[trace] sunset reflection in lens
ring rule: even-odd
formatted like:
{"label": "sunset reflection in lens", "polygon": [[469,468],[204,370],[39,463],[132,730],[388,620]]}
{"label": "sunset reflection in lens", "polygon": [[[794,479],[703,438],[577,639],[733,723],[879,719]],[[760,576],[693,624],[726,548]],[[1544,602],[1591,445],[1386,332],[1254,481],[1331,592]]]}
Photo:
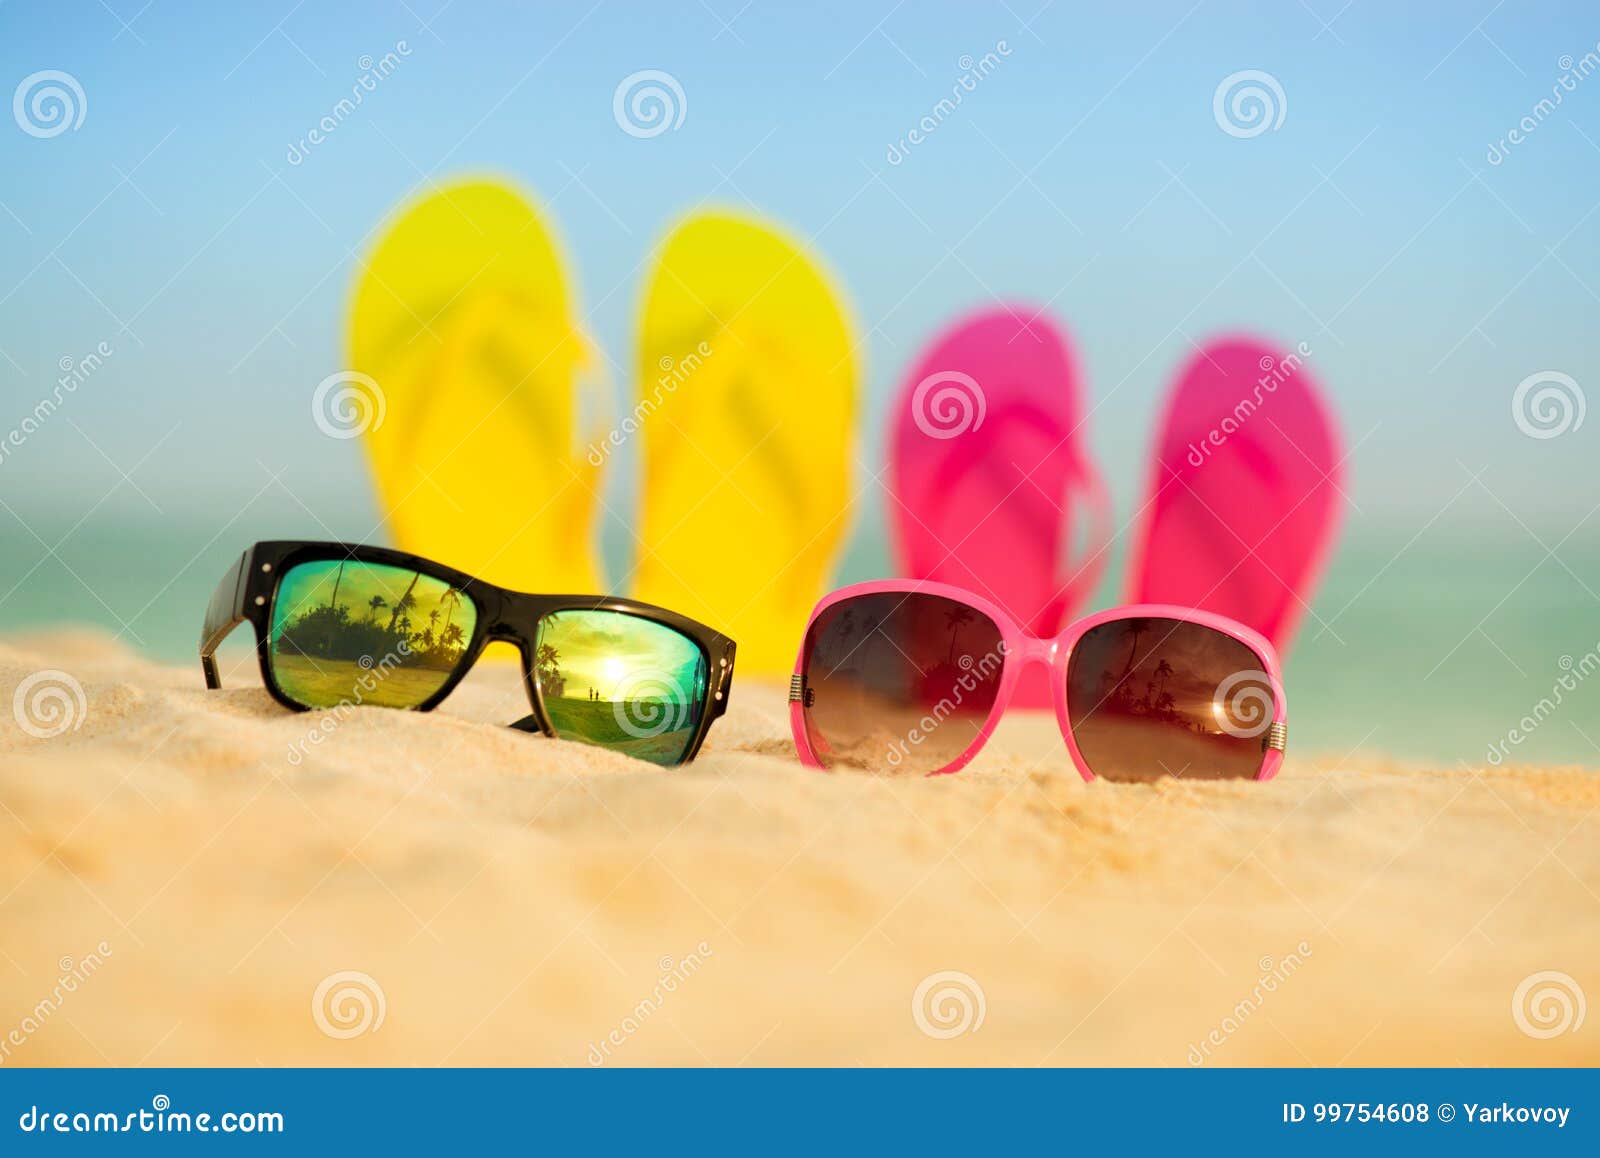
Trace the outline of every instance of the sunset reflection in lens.
{"label": "sunset reflection in lens", "polygon": [[1172,618],[1133,617],[1106,622],[1087,631],[1074,646],[1067,675],[1068,712],[1075,742],[1093,774],[1114,781],[1150,781],[1166,775],[1186,779],[1255,779],[1263,766],[1264,737],[1274,718],[1274,697],[1263,659],[1246,644],[1215,628]]}
{"label": "sunset reflection in lens", "polygon": [[672,628],[638,616],[611,611],[578,609],[552,613],[541,619],[536,640],[534,677],[556,736],[601,746],[660,765],[681,763],[697,731],[706,707],[709,668],[703,651],[693,640]]}

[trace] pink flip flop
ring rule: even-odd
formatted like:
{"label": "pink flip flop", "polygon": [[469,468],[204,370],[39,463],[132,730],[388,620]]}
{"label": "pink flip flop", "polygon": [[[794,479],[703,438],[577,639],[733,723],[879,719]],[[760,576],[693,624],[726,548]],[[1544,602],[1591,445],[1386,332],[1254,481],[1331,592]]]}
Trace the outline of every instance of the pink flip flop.
{"label": "pink flip flop", "polygon": [[[958,320],[932,343],[905,380],[889,415],[889,515],[901,576],[960,586],[986,595],[1032,633],[1051,637],[1093,589],[1102,568],[1110,530],[1109,508],[1099,474],[1085,449],[1079,374],[1067,336],[1037,310],[1017,305],[976,312]],[[1052,692],[1044,675],[1031,666],[1016,696],[1021,706],[1050,707]],[[1090,516],[1082,557],[1067,563],[1080,501]]]}
{"label": "pink flip flop", "polygon": [[1161,602],[1198,608],[1233,618],[1255,629],[1284,654],[1311,599],[1337,535],[1341,514],[1342,440],[1330,410],[1305,361],[1311,351],[1304,345],[1288,353],[1266,342],[1245,336],[1212,341],[1188,362],[1171,392],[1157,437],[1142,523],[1131,548],[1126,597],[1129,602]]}

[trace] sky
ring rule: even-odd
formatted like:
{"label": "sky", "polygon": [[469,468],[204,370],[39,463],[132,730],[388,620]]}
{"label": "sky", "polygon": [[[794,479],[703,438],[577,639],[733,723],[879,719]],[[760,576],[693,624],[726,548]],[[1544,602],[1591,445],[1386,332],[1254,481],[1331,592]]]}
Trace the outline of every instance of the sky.
{"label": "sky", "polygon": [[[1577,73],[1600,39],[1600,20],[1582,4],[1158,3],[1091,12],[1069,4],[818,3],[782,11],[730,1],[521,5],[432,0],[345,5],[10,1],[0,7],[0,91],[46,69],[69,73],[81,91],[81,124],[49,136],[0,120],[0,442],[86,356],[109,349],[48,422],[0,458],[0,625],[79,617],[122,627],[134,644],[169,654],[183,611],[247,541],[275,536],[372,538],[378,515],[357,443],[324,437],[309,419],[312,390],[343,363],[342,334],[356,266],[386,213],[434,183],[487,172],[516,181],[547,211],[561,240],[583,322],[604,352],[622,410],[649,249],[694,206],[752,208],[808,239],[842,286],[864,342],[863,472],[881,463],[885,402],[926,341],[957,313],[998,300],[1045,306],[1077,342],[1092,407],[1087,431],[1124,519],[1133,508],[1163,391],[1197,342],[1241,329],[1307,347],[1351,447],[1345,544],[1318,609],[1346,607],[1374,636],[1436,579],[1461,595],[1460,623],[1437,631],[1531,693],[1554,678],[1557,653],[1600,640],[1593,460],[1600,418],[1546,438],[1524,434],[1512,410],[1519,382],[1556,372],[1582,389],[1598,377],[1592,321],[1600,296],[1600,77]],[[669,73],[681,91],[681,124],[652,137],[626,133],[613,112],[618,84],[643,69]],[[1225,78],[1250,69],[1276,82],[1275,125],[1253,136],[1226,131],[1214,99]],[[94,594],[96,559],[159,550],[171,538],[194,563],[165,585],[141,574],[127,598]],[[886,561],[880,497],[866,493],[840,578],[881,574]],[[386,53],[398,63],[319,144],[307,135]],[[906,138],[986,53],[996,62],[919,144]],[[620,521],[632,512],[633,461],[621,452],[606,486]],[[625,564],[631,536],[617,524],[604,529],[609,557]],[[1553,601],[1576,616],[1557,629],[1537,616]],[[1402,574],[1412,596],[1372,604]]]}
{"label": "sky", "polygon": [[657,700],[687,702],[695,697],[706,666],[695,643],[666,627],[632,617],[605,611],[566,611],[547,618],[541,625],[537,645],[553,647],[557,653],[556,667],[565,677],[564,697],[585,700],[591,688],[607,701]]}
{"label": "sky", "polygon": [[[1582,441],[1508,439],[1511,390],[1530,373],[1554,367],[1583,382],[1595,356],[1584,322],[1593,312],[1600,94],[1582,86],[1497,167],[1487,153],[1558,82],[1560,60],[1594,50],[1600,25],[1577,6],[1349,5],[1273,5],[1154,5],[1139,18],[1033,6],[828,4],[789,14],[735,6],[402,4],[213,6],[57,4],[13,0],[0,10],[0,72],[12,83],[45,67],[70,72],[87,96],[82,126],[50,139],[2,133],[0,369],[24,401],[53,385],[58,364],[108,342],[115,351],[73,420],[124,470],[182,423],[136,473],[137,486],[199,516],[246,502],[282,466],[304,499],[348,501],[365,488],[357,447],[317,437],[300,403],[341,362],[340,333],[354,265],[384,215],[423,181],[491,171],[517,180],[549,208],[563,239],[583,311],[625,386],[646,251],[680,214],[699,203],[753,206],[809,238],[844,283],[859,326],[869,328],[867,449],[877,451],[882,402],[922,342],[957,311],[998,298],[1048,304],[1079,341],[1094,402],[1093,438],[1120,493],[1131,494],[1159,394],[1195,339],[1240,327],[1307,344],[1352,437],[1357,501],[1371,497],[1377,520],[1434,511],[1486,461],[1501,499],[1553,527],[1585,510]],[[98,500],[116,471],[71,428],[49,432],[44,453],[11,456],[6,491],[37,512]],[[1288,107],[1280,127],[1246,140],[1218,131],[1211,98],[1221,77],[1253,67],[1277,77]],[[620,79],[646,67],[670,72],[685,92],[683,124],[649,140],[618,131],[611,98]],[[296,166],[287,153],[356,83],[362,62],[402,45],[410,51],[355,112]],[[955,87],[961,62],[1004,44],[1010,51],[955,112],[895,166],[887,150]],[[1474,492],[1452,514],[1495,515],[1494,499]],[[127,483],[110,502],[146,506]]]}

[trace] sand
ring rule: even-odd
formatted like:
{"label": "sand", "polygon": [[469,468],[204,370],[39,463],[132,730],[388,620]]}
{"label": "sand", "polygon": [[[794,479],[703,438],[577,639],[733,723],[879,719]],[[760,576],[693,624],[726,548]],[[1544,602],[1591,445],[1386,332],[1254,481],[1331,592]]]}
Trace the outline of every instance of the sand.
{"label": "sand", "polygon": [[[1016,716],[966,772],[933,780],[809,772],[792,758],[782,689],[743,682],[696,764],[674,771],[500,727],[527,710],[512,667],[483,665],[436,714],[358,709],[306,744],[317,718],[286,712],[267,697],[252,666],[234,666],[221,693],[202,690],[198,667],[162,668],[87,632],[0,641],[0,1065],[383,1064],[695,1064],[1320,1065],[1600,1063],[1600,1009],[1576,1025],[1578,990],[1600,999],[1600,775],[1578,768],[1424,768],[1373,755],[1295,751],[1275,783],[1082,784],[1047,716]],[[8,716],[14,688],[44,668],[69,672],[85,693],[68,731],[39,739]]]}

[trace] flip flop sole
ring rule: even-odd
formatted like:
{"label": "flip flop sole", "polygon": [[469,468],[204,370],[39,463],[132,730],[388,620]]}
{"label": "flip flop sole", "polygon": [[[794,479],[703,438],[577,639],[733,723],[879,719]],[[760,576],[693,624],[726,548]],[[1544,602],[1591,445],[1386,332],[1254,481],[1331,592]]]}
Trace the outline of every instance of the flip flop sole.
{"label": "flip flop sole", "polygon": [[767,223],[724,213],[705,213],[682,222],[665,241],[647,287],[640,321],[638,419],[642,451],[638,596],[703,616],[739,640],[741,667],[777,676],[788,672],[810,608],[823,593],[848,525],[854,459],[858,369],[850,327],[840,299],[810,253]]}
{"label": "flip flop sole", "polygon": [[1259,631],[1283,654],[1309,605],[1339,529],[1343,444],[1326,399],[1305,362],[1304,347],[1290,353],[1259,339],[1238,336],[1209,343],[1186,364],[1171,393],[1157,434],[1143,520],[1131,550],[1127,600],[1196,607],[1231,617]]}
{"label": "flip flop sole", "polygon": [[[1035,635],[1052,636],[1094,586],[1107,530],[1098,478],[1085,450],[1079,372],[1068,336],[1036,308],[1012,304],[966,315],[936,338],[906,376],[892,411],[889,453],[892,526],[902,575],[960,586],[987,595]],[[1100,539],[1087,566],[1065,565],[1079,498],[1091,498],[1100,514],[1091,537]],[[1030,672],[1018,690],[1020,704],[1048,708],[1051,690]]]}
{"label": "flip flop sole", "polygon": [[381,392],[384,414],[363,435],[384,516],[398,545],[520,590],[600,590],[593,531],[595,468],[576,450],[579,415],[578,379],[586,348],[572,321],[564,271],[554,240],[536,210],[516,191],[493,181],[477,181],[444,187],[399,212],[360,271],[349,321],[350,364]]}

